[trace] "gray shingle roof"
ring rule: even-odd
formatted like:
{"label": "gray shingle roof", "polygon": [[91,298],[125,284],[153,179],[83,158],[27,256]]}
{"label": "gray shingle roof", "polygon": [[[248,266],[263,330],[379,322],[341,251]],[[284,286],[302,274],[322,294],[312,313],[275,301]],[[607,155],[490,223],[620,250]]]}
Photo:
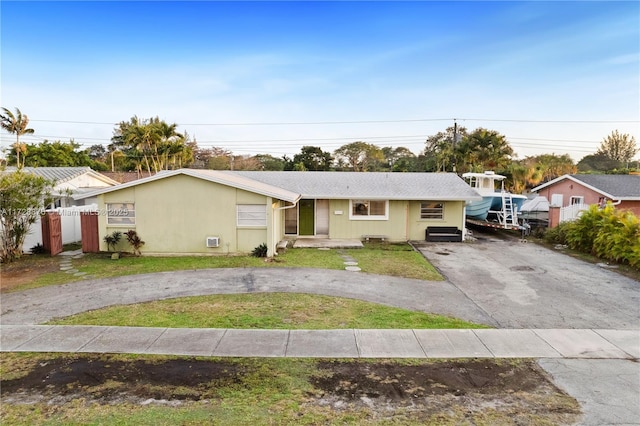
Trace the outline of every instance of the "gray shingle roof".
{"label": "gray shingle roof", "polygon": [[297,202],[299,198],[299,194],[288,190],[285,188],[279,187],[237,174],[228,174],[223,171],[195,169],[179,169],[170,171],[163,171],[151,176],[121,184],[112,187],[99,189],[86,193],[78,194],[73,197],[76,199],[82,199],[97,196],[97,195],[111,192],[148,183],[178,175],[185,175],[257,193],[291,202]]}
{"label": "gray shingle roof", "polygon": [[640,198],[640,175],[600,175],[576,174],[570,176],[590,186],[610,195],[614,198],[618,199],[623,198]]}
{"label": "gray shingle roof", "polygon": [[229,174],[236,174],[297,193],[301,194],[303,198],[334,199],[352,199],[357,198],[403,200],[472,200],[480,198],[478,194],[458,176],[452,173],[378,173],[366,172],[362,173],[350,172],[309,172],[233,171],[225,171]]}
{"label": "gray shingle roof", "polygon": [[307,172],[233,171],[223,171],[187,169],[161,172],[153,176],[108,188],[104,188],[85,194],[79,194],[75,198],[80,199],[147,183],[179,174],[183,174],[239,188],[293,202],[297,201],[299,197],[321,199],[367,199],[464,201],[481,199],[480,195],[455,174],[451,173],[367,173],[345,172]]}

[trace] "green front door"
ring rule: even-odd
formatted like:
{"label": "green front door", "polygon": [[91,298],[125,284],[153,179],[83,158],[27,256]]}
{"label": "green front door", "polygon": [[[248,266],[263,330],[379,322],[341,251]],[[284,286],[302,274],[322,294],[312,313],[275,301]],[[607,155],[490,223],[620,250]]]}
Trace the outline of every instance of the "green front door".
{"label": "green front door", "polygon": [[315,226],[314,225],[315,208],[314,204],[314,200],[310,200],[300,200],[299,205],[299,235],[314,235]]}

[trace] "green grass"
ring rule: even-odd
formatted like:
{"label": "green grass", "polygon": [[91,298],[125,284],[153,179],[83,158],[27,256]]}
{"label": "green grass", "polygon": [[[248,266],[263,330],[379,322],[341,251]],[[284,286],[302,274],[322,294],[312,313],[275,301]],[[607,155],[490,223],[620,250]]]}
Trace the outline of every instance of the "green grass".
{"label": "green grass", "polygon": [[79,314],[51,322],[58,325],[90,325],[189,328],[292,329],[336,329],[445,328],[486,328],[486,326],[471,323],[454,318],[400,309],[351,299],[307,294],[273,293],[262,293],[258,294],[244,294],[201,296],[164,300],[132,305],[110,307]]}
{"label": "green grass", "polygon": [[[128,275],[183,270],[191,270],[211,268],[285,267],[303,267],[340,270],[344,268],[344,261],[340,255],[341,251],[355,258],[363,272],[369,273],[427,280],[442,280],[443,278],[423,256],[416,252],[407,244],[368,244],[362,249],[343,250],[291,249],[276,258],[267,260],[248,256],[219,256],[141,257],[125,256],[117,260],[111,259],[109,254],[88,254],[80,259],[73,259],[74,268],[86,273],[93,278],[105,278]],[[84,279],[60,271],[43,273],[27,283],[11,289],[13,291],[78,281]],[[26,256],[9,267],[15,268],[28,263],[31,268],[37,267],[39,261],[51,264],[51,258]]]}
{"label": "green grass", "polygon": [[443,280],[442,275],[420,254],[407,244],[367,244],[364,249],[352,249],[345,251],[358,261],[358,265],[362,270],[370,273],[433,281]]}
{"label": "green grass", "polygon": [[[313,378],[333,376],[333,369],[314,359],[202,358],[84,354],[3,354],[0,364],[2,381],[24,378],[32,372],[57,360],[70,367],[73,363],[99,362],[105,365],[111,379],[105,382],[95,377],[92,386],[80,386],[72,380],[68,391],[82,393],[80,398],[60,398],[53,404],[38,400],[27,404],[5,402],[0,405],[0,420],[7,425],[190,425],[208,424],[213,425],[385,425],[534,424],[539,425],[574,424],[580,408],[575,400],[565,394],[544,389],[516,393],[506,388],[503,393],[489,395],[486,399],[482,390],[462,398],[446,395],[412,399],[408,397],[405,405],[386,406],[384,401],[370,409],[358,399],[341,398],[345,403],[335,409],[330,400],[323,404],[321,398],[331,396],[331,392],[314,385]],[[133,383],[127,380],[129,374],[135,374],[141,363],[159,366],[157,372],[173,361],[182,360],[196,368],[203,363],[216,363],[224,370],[190,388],[163,377],[149,374],[140,381]],[[384,383],[384,374],[392,374],[403,366],[428,366],[446,361],[440,360],[335,360],[336,368],[368,363],[373,369],[370,379]],[[109,402],[101,401],[101,396],[111,395],[117,399],[128,393],[152,397],[160,390],[161,398],[169,394],[174,402],[182,395],[192,395],[196,398],[180,400],[177,406],[155,403],[148,405],[124,401]],[[533,368],[534,360],[508,360],[514,370]],[[498,364],[508,361],[494,360]],[[45,397],[49,400],[55,395]]]}

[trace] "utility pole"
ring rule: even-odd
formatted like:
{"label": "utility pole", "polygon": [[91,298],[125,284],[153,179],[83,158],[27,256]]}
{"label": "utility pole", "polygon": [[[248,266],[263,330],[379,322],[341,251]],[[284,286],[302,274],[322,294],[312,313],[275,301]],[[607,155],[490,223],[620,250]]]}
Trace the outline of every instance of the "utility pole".
{"label": "utility pole", "polygon": [[454,129],[452,146],[453,162],[453,170],[454,174],[456,172],[455,155],[455,151],[457,139],[457,122],[455,118],[454,119]]}

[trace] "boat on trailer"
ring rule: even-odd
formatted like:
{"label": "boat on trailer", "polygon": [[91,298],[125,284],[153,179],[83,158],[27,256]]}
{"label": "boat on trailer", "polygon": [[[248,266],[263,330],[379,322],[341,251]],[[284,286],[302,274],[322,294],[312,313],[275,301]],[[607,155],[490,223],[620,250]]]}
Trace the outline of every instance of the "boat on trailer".
{"label": "boat on trailer", "polygon": [[[528,198],[522,195],[510,193],[504,189],[504,181],[507,176],[499,175],[492,171],[486,171],[483,173],[464,173],[462,176],[468,183],[473,188],[482,196],[482,200],[472,202],[466,205],[466,219],[471,223],[486,226],[509,229],[519,229],[518,214],[519,209]],[[500,189],[496,191],[496,183],[500,183]]]}

